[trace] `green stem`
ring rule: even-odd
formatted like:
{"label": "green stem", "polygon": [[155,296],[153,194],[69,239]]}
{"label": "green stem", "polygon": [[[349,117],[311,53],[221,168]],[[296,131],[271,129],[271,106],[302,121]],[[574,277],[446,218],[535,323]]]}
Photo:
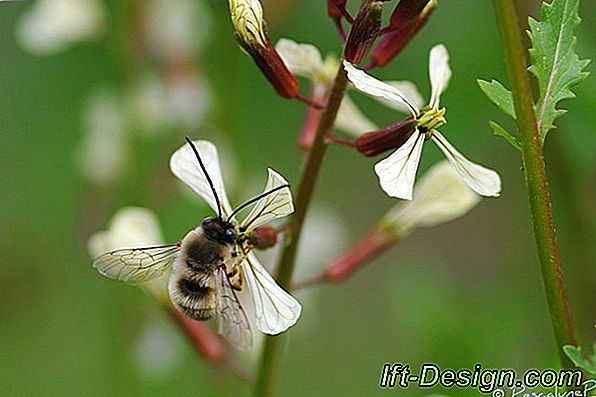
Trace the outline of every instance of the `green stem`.
{"label": "green stem", "polygon": [[[290,231],[287,235],[279,267],[277,282],[289,291],[292,274],[295,266],[296,253],[306,214],[310,204],[319,173],[327,148],[324,137],[332,133],[336,117],[347,86],[347,78],[341,62],[329,98],[328,104],[323,112],[312,148],[308,153],[301,173],[301,177],[295,202],[295,211],[289,221]],[[280,355],[283,339],[283,335],[268,336],[265,341],[260,363],[255,395],[259,397],[269,397],[275,395],[275,385],[277,370],[279,366]]]}
{"label": "green stem", "polygon": [[517,117],[516,121],[520,136],[526,182],[536,244],[540,262],[542,275],[559,354],[564,367],[573,367],[573,365],[563,352],[562,347],[566,344],[577,345],[570,314],[566,289],[562,272],[552,214],[550,194],[546,175],[542,142],[537,125],[529,76],[526,67],[525,53],[516,11],[513,0],[493,0],[498,25],[504,50],[507,69],[512,88]]}

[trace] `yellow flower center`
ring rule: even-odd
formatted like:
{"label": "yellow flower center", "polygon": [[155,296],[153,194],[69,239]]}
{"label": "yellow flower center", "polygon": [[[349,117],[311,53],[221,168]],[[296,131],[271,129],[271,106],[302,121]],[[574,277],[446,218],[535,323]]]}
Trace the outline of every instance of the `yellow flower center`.
{"label": "yellow flower center", "polygon": [[420,111],[420,115],[416,119],[416,125],[421,133],[425,133],[427,135],[426,139],[430,139],[433,130],[437,129],[446,124],[446,120],[444,116],[446,109],[444,108],[438,109],[434,109],[427,106]]}

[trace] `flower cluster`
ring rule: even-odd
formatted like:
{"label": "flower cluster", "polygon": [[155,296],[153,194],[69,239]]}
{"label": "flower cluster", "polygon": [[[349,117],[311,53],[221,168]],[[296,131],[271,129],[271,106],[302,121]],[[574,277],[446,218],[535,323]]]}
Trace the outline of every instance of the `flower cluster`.
{"label": "flower cluster", "polygon": [[[329,248],[344,245],[318,237],[326,234],[303,225],[327,145],[336,143],[348,146],[358,155],[374,156],[393,151],[373,167],[383,191],[389,196],[403,200],[394,205],[359,242],[321,268],[317,281],[340,282],[418,228],[435,226],[463,216],[478,204],[482,196],[495,197],[501,193],[501,178],[495,171],[472,162],[456,150],[440,131],[446,124],[446,110],[439,101],[452,76],[447,49],[441,44],[432,47],[429,58],[430,98],[426,103],[413,83],[406,81],[380,81],[368,73],[374,68],[386,66],[399,54],[426,23],[438,4],[436,0],[399,0],[387,19],[382,15],[390,0],[363,0],[355,16],[349,14],[347,0],[327,0],[327,12],[337,28],[342,50],[323,56],[315,46],[283,38],[272,44],[260,0],[228,0],[231,23],[236,39],[280,97],[299,100],[308,105],[297,143],[306,154],[299,187],[296,213],[288,181],[270,167],[264,192],[233,209],[225,191],[217,148],[207,140],[188,141],[170,157],[170,170],[216,213],[202,221],[177,242],[164,245],[154,216],[142,209],[130,208],[118,213],[107,230],[90,239],[90,251],[97,257],[93,266],[104,276],[143,286],[169,308],[172,317],[209,361],[223,357],[225,347],[210,329],[195,322],[218,318],[218,333],[234,346],[244,350],[253,344],[252,328],[272,336],[290,329],[302,315],[302,305],[286,290],[290,285],[295,262],[312,271],[314,259],[306,257],[302,244],[318,239],[317,258]],[[165,80],[156,73],[146,73],[137,88],[123,95],[121,91],[103,91],[90,107],[88,135],[83,144],[84,173],[99,184],[108,185],[127,166],[126,153],[132,148],[124,132],[130,128],[146,132],[171,124],[169,119],[178,119],[176,126],[195,127],[201,123],[201,105],[209,102],[192,57],[202,43],[193,41],[209,24],[194,26],[188,16],[198,10],[185,0],[153,0],[143,10],[140,44],[145,56],[168,73]],[[356,90],[407,116],[380,128],[350,98]],[[435,165],[415,184],[424,142],[433,141],[448,159]],[[264,266],[252,251],[270,249],[281,256],[279,268]],[[176,17],[164,18],[164,9],[176,3]],[[303,78],[310,89],[309,97],[300,93]],[[287,224],[269,224],[290,215]],[[265,349],[265,359],[277,349]],[[300,239],[304,230],[314,236]]]}

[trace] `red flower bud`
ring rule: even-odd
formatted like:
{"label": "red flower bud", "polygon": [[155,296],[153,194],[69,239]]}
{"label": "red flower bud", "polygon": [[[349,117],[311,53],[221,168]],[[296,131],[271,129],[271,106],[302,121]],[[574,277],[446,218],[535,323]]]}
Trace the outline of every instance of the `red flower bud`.
{"label": "red flower bud", "polygon": [[268,249],[273,247],[277,242],[277,238],[278,230],[268,225],[264,225],[256,228],[253,230],[250,236],[250,242],[255,248],[260,249]]}
{"label": "red flower bud", "polygon": [[415,126],[414,119],[409,118],[379,130],[364,133],[356,139],[356,147],[358,151],[366,156],[374,156],[389,150],[401,147],[410,137],[415,130]]}
{"label": "red flower bud", "polygon": [[348,0],[327,0],[327,11],[329,16],[335,21],[336,21],[340,20],[345,13],[345,8],[347,1]]}
{"label": "red flower bud", "polygon": [[372,62],[374,66],[382,67],[386,65],[398,55],[418,32],[425,24],[436,7],[436,1],[430,0],[424,9],[413,18],[409,15],[409,11],[397,12],[401,1],[392,16],[395,21],[396,27],[391,23],[393,30],[386,34],[375,48],[371,56]]}
{"label": "red flower bud", "polygon": [[240,39],[238,40],[243,49],[251,56],[261,71],[273,86],[278,94],[284,98],[291,99],[297,97],[299,90],[299,83],[295,76],[290,72],[277,52],[273,47],[268,37],[266,37],[266,46],[264,47],[257,45],[251,45],[245,42]]}
{"label": "red flower bud", "polygon": [[397,5],[390,17],[390,27],[394,29],[399,29],[403,28],[416,19],[419,14],[421,14],[424,9],[431,0],[401,0]]}
{"label": "red flower bud", "polygon": [[347,40],[344,51],[344,56],[346,60],[353,64],[358,64],[365,58],[373,44],[374,40],[378,37],[381,25],[382,1],[369,1],[362,5],[356,18]]}
{"label": "red flower bud", "polygon": [[298,81],[288,69],[278,54],[273,47],[267,33],[266,23],[263,17],[263,12],[261,4],[258,0],[230,0],[230,5],[231,19],[235,29],[235,34],[238,41],[241,46],[253,59],[280,96],[290,99],[298,96],[298,89],[299,85]]}

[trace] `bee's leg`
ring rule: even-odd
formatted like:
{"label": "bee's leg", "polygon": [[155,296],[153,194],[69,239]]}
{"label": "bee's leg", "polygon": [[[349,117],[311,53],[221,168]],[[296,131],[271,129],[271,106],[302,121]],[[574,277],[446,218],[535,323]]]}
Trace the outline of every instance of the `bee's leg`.
{"label": "bee's leg", "polygon": [[234,290],[241,291],[243,287],[242,276],[242,271],[240,266],[236,265],[232,270],[232,271],[227,274],[230,284]]}

